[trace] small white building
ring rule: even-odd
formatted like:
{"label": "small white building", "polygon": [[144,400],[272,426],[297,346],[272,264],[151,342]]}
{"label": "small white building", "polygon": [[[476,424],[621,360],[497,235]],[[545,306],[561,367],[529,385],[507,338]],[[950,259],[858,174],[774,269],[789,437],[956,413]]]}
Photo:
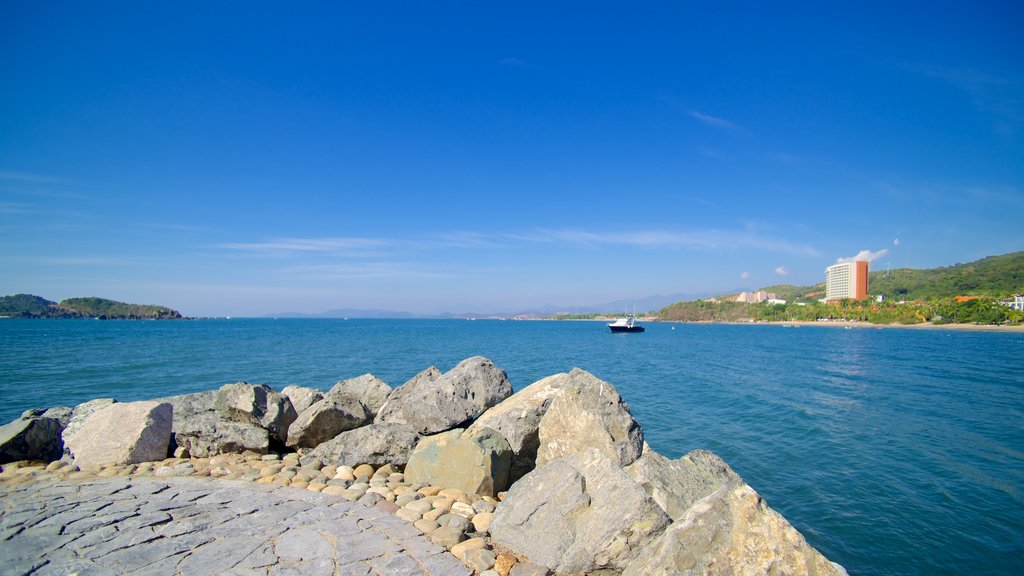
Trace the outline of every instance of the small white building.
{"label": "small white building", "polygon": [[1024,295],[1015,295],[1013,300],[1000,301],[1002,304],[1010,307],[1016,310],[1024,312]]}

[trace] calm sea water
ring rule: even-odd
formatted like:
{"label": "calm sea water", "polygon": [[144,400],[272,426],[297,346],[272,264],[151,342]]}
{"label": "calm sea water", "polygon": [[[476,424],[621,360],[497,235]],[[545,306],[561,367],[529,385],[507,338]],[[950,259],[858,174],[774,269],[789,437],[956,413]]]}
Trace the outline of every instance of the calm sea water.
{"label": "calm sea water", "polygon": [[1024,563],[1024,334],[817,327],[685,325],[649,324],[647,333],[611,335],[602,324],[589,322],[542,322],[375,320],[250,320],[184,322],[0,320],[0,422],[15,418],[26,408],[73,404],[110,395],[124,401],[213,389],[233,381],[266,382],[277,390],[291,383],[327,389],[340,379],[371,372],[396,386],[433,363],[445,371],[467,356],[484,355],[506,370],[517,391],[544,376],[580,367],[615,385],[630,405],[652,448],[672,458],[701,447],[718,453],[818,548],[853,574],[1020,574]]}

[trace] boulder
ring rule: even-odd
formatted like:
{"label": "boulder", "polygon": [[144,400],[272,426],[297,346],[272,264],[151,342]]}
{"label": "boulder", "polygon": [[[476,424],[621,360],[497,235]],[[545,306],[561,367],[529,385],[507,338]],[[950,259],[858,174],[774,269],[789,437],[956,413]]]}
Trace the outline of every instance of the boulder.
{"label": "boulder", "polygon": [[192,457],[202,458],[228,453],[238,453],[249,451],[264,454],[270,451],[270,436],[267,430],[254,425],[224,420],[214,412],[204,412],[180,421],[175,421],[173,435],[175,446],[185,448]]}
{"label": "boulder", "polygon": [[653,451],[646,452],[626,469],[631,476],[673,520],[680,520],[693,504],[714,492],[726,482],[739,480],[739,476],[719,457],[711,452],[703,450],[695,450],[677,460],[671,460]]}
{"label": "boulder", "polygon": [[71,416],[67,424],[63,429],[62,436],[65,446],[64,453],[70,456],[70,452],[65,448],[69,440],[73,436],[74,436],[88,417],[97,411],[114,404],[116,400],[112,398],[99,398],[78,405],[73,408]]}
{"label": "boulder", "polygon": [[536,462],[537,466],[591,448],[596,448],[623,466],[629,465],[641,455],[643,446],[643,433],[641,427],[632,416],[627,405],[611,385],[578,368],[573,368],[541,419],[539,427],[539,445]]}
{"label": "boulder", "polygon": [[63,443],[61,438],[62,422],[60,415],[47,415],[46,409],[36,411],[28,411],[19,418],[0,427],[0,464],[21,460],[40,460],[48,462],[59,459],[63,452]]}
{"label": "boulder", "polygon": [[806,542],[802,535],[779,514],[770,508],[751,487],[736,478],[724,484],[711,494],[696,503],[661,535],[646,545],[624,569],[623,576],[638,576],[680,574],[730,575],[735,574],[775,574],[819,576],[845,576],[845,570],[829,561]]}
{"label": "boulder", "polygon": [[185,448],[194,457],[208,457],[224,453],[238,453],[249,450],[259,453],[267,453],[269,449],[269,433],[264,429],[254,425],[225,420],[214,408],[218,392],[211,391],[158,399],[157,401],[170,403],[173,407],[173,435],[174,446]]}
{"label": "boulder", "polygon": [[497,492],[504,491],[507,485],[512,453],[508,443],[499,432],[488,428],[479,428],[470,430],[455,429],[421,439],[409,457],[405,470],[405,480],[413,484],[421,483],[458,489],[466,493],[480,494],[493,497]]}
{"label": "boulder", "polygon": [[289,425],[298,417],[288,397],[278,394],[265,384],[252,385],[244,381],[225,385],[217,392],[214,408],[227,420],[255,425],[265,429],[270,433],[272,439],[282,444],[286,444]]}
{"label": "boulder", "polygon": [[290,401],[297,414],[300,414],[316,402],[324,398],[324,394],[319,390],[309,387],[305,387],[293,385],[289,385],[281,390],[281,395],[286,396]]}
{"label": "boulder", "polygon": [[171,404],[152,401],[116,403],[96,411],[86,418],[76,433],[68,439],[67,447],[77,465],[82,468],[113,464],[126,464],[162,460],[167,456],[172,427],[173,409]]}
{"label": "boulder", "polygon": [[288,429],[287,446],[294,448],[313,448],[343,432],[366,425],[372,420],[372,416],[357,398],[341,395],[335,396],[331,395],[315,403],[301,413]]}
{"label": "boulder", "polygon": [[400,424],[420,434],[433,434],[454,428],[471,420],[511,395],[513,390],[504,371],[485,358],[478,356],[464,360],[451,370],[431,380],[422,373],[409,382],[393,391],[377,415],[376,422],[384,424]]}
{"label": "boulder", "polygon": [[374,423],[366,426],[343,432],[332,439],[319,445],[301,458],[301,464],[305,466],[318,461],[325,465],[348,466],[356,466],[360,464],[369,464],[375,467],[390,463],[400,467],[405,465],[419,438],[417,432],[398,424],[382,424]]}
{"label": "boulder", "polygon": [[73,409],[68,407],[53,407],[48,409],[38,410],[29,410],[22,414],[23,417],[31,417],[38,416],[56,419],[60,424],[62,428],[65,428],[71,420],[73,413]]}
{"label": "boulder", "polygon": [[492,542],[559,573],[575,573],[602,570],[620,570],[631,561],[638,551],[661,533],[670,521],[663,511],[616,462],[595,447],[539,466],[512,486],[495,511],[490,529]]}
{"label": "boulder", "polygon": [[356,399],[364,405],[371,415],[376,415],[393,390],[387,383],[371,374],[365,374],[355,378],[340,381],[327,393],[327,397],[339,397],[346,396]]}
{"label": "boulder", "polygon": [[497,405],[489,409],[473,422],[469,430],[488,428],[498,431],[508,442],[513,453],[513,458],[509,474],[511,484],[534,468],[539,444],[539,423],[555,396],[569,378],[569,374],[561,373],[540,380],[517,392]]}

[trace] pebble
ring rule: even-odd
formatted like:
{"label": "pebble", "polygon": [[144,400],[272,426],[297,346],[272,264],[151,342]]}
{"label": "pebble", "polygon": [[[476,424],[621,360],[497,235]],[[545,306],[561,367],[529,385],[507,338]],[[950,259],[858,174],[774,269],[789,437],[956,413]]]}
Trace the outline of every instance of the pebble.
{"label": "pebble", "polygon": [[491,512],[482,512],[472,517],[471,523],[476,531],[482,533],[489,533],[494,514]]}
{"label": "pebble", "polygon": [[509,553],[502,553],[497,556],[493,569],[497,572],[499,576],[508,576],[512,568],[517,562],[517,560],[515,556]]}
{"label": "pebble", "polygon": [[424,519],[417,520],[414,524],[415,527],[425,534],[429,534],[440,527],[436,522],[424,518]]}
{"label": "pebble", "polygon": [[452,514],[457,514],[464,517],[468,519],[476,515],[477,512],[468,504],[460,502],[454,502],[451,507],[450,510]]}
{"label": "pebble", "polygon": [[422,514],[424,518],[434,521],[438,521],[439,518],[447,514],[447,510],[436,508]]}
{"label": "pebble", "polygon": [[332,495],[347,497],[345,493],[350,491],[349,490],[338,486],[326,486],[320,490],[322,493]]}
{"label": "pebble", "polygon": [[354,477],[358,478],[361,476],[371,477],[373,475],[374,471],[373,467],[367,464],[363,464],[356,467],[353,471]]}
{"label": "pebble", "polygon": [[[461,561],[465,561],[465,554],[471,550],[480,550],[488,547],[483,538],[473,538],[461,542],[453,546],[451,549],[452,554],[456,556]],[[493,561],[490,567],[488,565],[487,570],[493,565]]]}
{"label": "pebble", "polygon": [[410,494],[408,493],[399,495],[396,491],[395,493],[396,497],[395,499],[395,503],[400,506],[405,506],[416,500],[420,498],[420,495],[415,493]]}
{"label": "pebble", "polygon": [[434,542],[446,548],[450,549],[459,543],[464,539],[464,533],[457,528],[449,526],[441,526],[428,535]]}
{"label": "pebble", "polygon": [[407,521],[407,522],[414,523],[422,519],[422,514],[411,509],[406,507],[401,507],[395,514],[399,517]]}

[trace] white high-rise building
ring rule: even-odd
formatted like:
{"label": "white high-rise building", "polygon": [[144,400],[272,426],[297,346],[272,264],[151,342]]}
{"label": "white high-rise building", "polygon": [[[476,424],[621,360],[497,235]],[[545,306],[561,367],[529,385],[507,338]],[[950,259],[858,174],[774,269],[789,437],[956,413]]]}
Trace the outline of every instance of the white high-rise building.
{"label": "white high-rise building", "polygon": [[834,301],[843,299],[862,300],[868,298],[868,261],[856,261],[842,263],[829,266],[826,270],[826,301]]}

